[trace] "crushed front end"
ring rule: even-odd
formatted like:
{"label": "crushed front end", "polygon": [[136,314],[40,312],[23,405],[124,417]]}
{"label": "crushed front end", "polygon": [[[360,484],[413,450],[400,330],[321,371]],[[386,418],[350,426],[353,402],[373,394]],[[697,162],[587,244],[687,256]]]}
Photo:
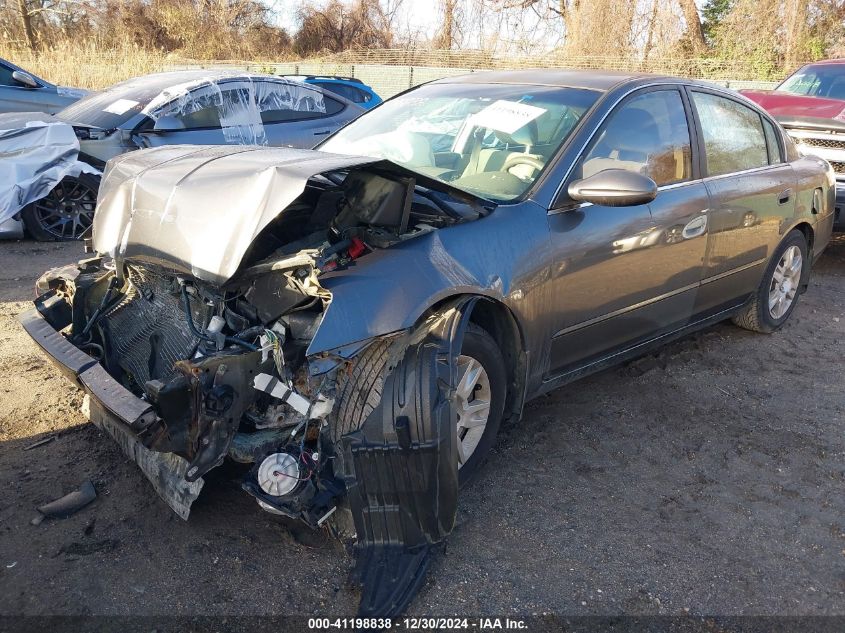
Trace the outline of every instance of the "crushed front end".
{"label": "crushed front end", "polygon": [[[346,270],[383,249],[479,215],[472,203],[456,201],[449,209],[416,200],[413,178],[383,170],[348,165],[340,177],[303,176],[285,191],[283,205],[258,207],[250,215],[206,212],[208,239],[183,246],[185,235],[174,235],[173,225],[196,226],[196,211],[175,199],[177,190],[195,205],[204,201],[185,191],[186,173],[203,183],[201,170],[191,161],[174,174],[181,185],[165,195],[174,167],[139,184],[140,174],[172,160],[172,148],[158,163],[123,165],[123,175],[106,173],[95,225],[95,257],[45,273],[38,281],[35,308],[20,317],[25,329],[68,376],[86,391],[90,419],[109,433],[140,466],[164,500],[184,519],[203,485],[203,475],[227,459],[246,464],[242,486],[264,510],[356,542],[358,557],[355,578],[363,585],[362,614],[396,614],[409,602],[421,582],[432,547],[452,531],[458,487],[454,411],[450,401],[455,378],[455,329],[461,325],[467,302],[459,301],[429,315],[416,327],[314,353],[312,344],[333,296],[320,283],[321,274]],[[352,406],[364,388],[353,380],[376,347],[384,361],[369,372],[385,396],[367,408]],[[322,158],[308,171],[337,169],[337,164]],[[258,174],[267,194],[279,183]],[[429,375],[425,383],[400,377]]]}

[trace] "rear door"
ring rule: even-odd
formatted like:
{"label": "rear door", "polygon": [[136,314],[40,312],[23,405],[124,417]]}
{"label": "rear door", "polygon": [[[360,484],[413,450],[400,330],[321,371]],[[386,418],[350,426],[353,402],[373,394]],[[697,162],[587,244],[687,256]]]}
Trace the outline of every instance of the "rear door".
{"label": "rear door", "polygon": [[692,87],[689,92],[700,134],[700,150],[703,157],[704,182],[710,196],[708,216],[709,231],[701,289],[697,300],[696,311],[705,316],[741,303],[756,289],[769,255],[780,239],[781,223],[794,215],[796,182],[792,168],[785,160],[773,123],[739,99],[725,93]]}
{"label": "rear door", "polygon": [[689,108],[681,89],[664,87],[636,92],[614,109],[586,149],[566,183],[608,169],[627,169],[650,176],[659,186],[657,197],[648,205],[611,207],[589,204],[563,206],[549,214],[550,234],[557,261],[552,274],[553,297],[558,307],[551,352],[552,377],[686,324],[692,315],[706,246],[708,194],[697,174],[693,128],[688,122]]}
{"label": "rear door", "polygon": [[356,106],[352,106],[317,89],[312,88],[303,83],[301,87],[296,88],[296,104],[278,103],[272,98],[263,102],[259,99],[259,107],[261,120],[264,125],[268,144],[272,146],[288,146],[305,149],[311,149],[348,120],[355,117],[346,111],[351,107],[360,112]]}

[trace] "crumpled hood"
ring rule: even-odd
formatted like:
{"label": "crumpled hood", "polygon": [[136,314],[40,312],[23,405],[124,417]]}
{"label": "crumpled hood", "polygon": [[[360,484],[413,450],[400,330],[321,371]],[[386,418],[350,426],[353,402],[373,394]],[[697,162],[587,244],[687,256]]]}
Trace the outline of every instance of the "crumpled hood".
{"label": "crumpled hood", "polygon": [[102,181],[94,223],[93,244],[97,252],[110,254],[118,263],[132,259],[166,265],[211,283],[222,284],[235,274],[245,253],[258,234],[303,192],[309,179],[315,175],[381,161],[372,158],[339,155],[309,150],[247,146],[166,146],[123,154],[108,162]]}
{"label": "crumpled hood", "polygon": [[810,122],[835,121],[834,127],[845,127],[845,101],[825,98],[794,94],[773,90],[746,90],[740,92],[746,97],[755,102],[776,118],[783,124],[787,125],[792,122]]}

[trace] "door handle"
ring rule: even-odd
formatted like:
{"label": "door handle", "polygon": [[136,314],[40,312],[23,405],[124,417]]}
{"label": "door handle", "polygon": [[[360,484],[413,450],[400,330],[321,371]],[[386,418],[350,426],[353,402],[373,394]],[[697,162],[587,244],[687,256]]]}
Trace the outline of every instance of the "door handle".
{"label": "door handle", "polygon": [[704,234],[707,228],[707,215],[699,215],[688,222],[684,227],[682,231],[682,235],[684,239],[691,239]]}
{"label": "door handle", "polygon": [[324,130],[322,131],[318,131],[314,132],[314,135],[326,135],[331,133],[331,130]]}
{"label": "door handle", "polygon": [[783,191],[778,195],[778,204],[781,205],[785,204],[789,202],[791,198],[792,191],[791,189],[787,189]]}

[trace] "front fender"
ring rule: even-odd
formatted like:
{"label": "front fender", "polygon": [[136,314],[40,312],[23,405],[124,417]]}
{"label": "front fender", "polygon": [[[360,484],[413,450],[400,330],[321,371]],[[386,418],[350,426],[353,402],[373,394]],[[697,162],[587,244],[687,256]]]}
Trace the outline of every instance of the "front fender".
{"label": "front fender", "polygon": [[321,276],[320,284],[333,295],[321,323],[307,350],[307,355],[311,356],[358,342],[412,327],[430,307],[451,296],[458,295],[483,296],[502,301],[509,290],[509,281],[493,274],[484,279],[480,269],[494,269],[481,260],[477,266],[471,267],[456,260],[445,247],[438,230],[427,235],[391,248],[374,252],[346,270]]}

